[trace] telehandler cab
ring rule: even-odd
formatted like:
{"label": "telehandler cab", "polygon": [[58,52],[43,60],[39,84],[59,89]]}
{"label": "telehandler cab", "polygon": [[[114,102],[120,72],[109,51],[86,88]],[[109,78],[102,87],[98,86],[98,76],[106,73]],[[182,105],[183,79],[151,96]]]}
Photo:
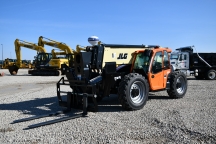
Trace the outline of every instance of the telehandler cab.
{"label": "telehandler cab", "polygon": [[[67,108],[65,111],[47,115],[45,116],[51,116],[71,111],[71,108],[82,108],[83,112],[82,114],[50,121],[29,126],[28,128],[33,128],[79,117],[86,116],[88,110],[98,111],[97,102],[103,98],[112,94],[117,94],[119,101],[124,109],[129,110],[137,110],[142,109],[148,100],[149,92],[164,90],[166,90],[170,98],[181,98],[186,94],[187,88],[187,80],[184,73],[171,71],[171,68],[169,54],[171,53],[171,49],[162,47],[155,45],[126,45],[100,44],[86,47],[86,52],[75,53],[74,67],[69,67],[66,65],[62,65],[65,69],[67,81],[63,76],[57,84],[57,96],[59,101],[59,105]],[[73,90],[70,92],[61,91],[60,86],[62,85],[69,86]],[[39,118],[41,116],[14,121],[14,123]],[[67,97],[67,101],[63,101],[61,93],[66,93]]]}

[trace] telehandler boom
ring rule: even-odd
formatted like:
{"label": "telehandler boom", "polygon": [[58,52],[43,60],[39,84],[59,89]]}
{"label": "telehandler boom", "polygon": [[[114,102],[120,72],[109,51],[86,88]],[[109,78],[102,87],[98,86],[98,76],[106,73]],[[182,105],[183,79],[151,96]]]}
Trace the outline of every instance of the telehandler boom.
{"label": "telehandler boom", "polygon": [[[28,128],[33,128],[50,124],[75,118],[85,116],[87,115],[87,111],[98,111],[97,102],[110,95],[111,94],[117,94],[120,103],[125,110],[138,110],[143,108],[147,101],[149,96],[149,92],[166,90],[170,98],[181,98],[186,95],[187,87],[187,80],[185,75],[180,72],[174,72],[171,70],[169,53],[171,53],[171,49],[161,47],[157,45],[129,45],[103,44],[99,43],[98,45],[86,47],[86,52],[75,53],[74,63],[74,67],[67,67],[65,64],[66,74],[67,81],[64,76],[57,82],[57,96],[60,106],[67,107],[64,111],[46,115],[32,117],[15,121],[13,123],[31,120],[48,116],[52,116],[71,111],[71,108],[82,108],[84,113],[73,116],[66,117],[33,125],[28,126]],[[61,86],[68,86],[71,88],[71,92],[61,91]],[[62,98],[66,94],[67,98],[66,100]]]}

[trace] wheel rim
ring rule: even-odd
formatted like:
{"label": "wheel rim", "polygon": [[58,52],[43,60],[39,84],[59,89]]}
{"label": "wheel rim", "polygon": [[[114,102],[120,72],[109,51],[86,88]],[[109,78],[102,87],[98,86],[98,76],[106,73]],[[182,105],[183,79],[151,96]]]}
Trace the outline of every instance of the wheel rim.
{"label": "wheel rim", "polygon": [[177,78],[176,83],[176,89],[179,94],[183,94],[185,90],[186,86],[186,82],[184,78],[184,77],[181,76]]}
{"label": "wheel rim", "polygon": [[130,97],[133,103],[138,104],[144,99],[145,95],[144,93],[145,89],[142,82],[138,81],[136,81],[131,85],[130,92]]}
{"label": "wheel rim", "polygon": [[215,72],[211,71],[213,72],[209,72],[208,76],[210,79],[214,79],[216,75]]}

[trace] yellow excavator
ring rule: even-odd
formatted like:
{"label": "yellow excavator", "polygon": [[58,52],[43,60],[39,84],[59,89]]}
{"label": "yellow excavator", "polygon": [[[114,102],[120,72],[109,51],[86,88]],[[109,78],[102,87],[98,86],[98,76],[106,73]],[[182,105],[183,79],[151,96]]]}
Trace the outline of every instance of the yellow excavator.
{"label": "yellow excavator", "polygon": [[22,60],[22,68],[25,68],[32,69],[32,65],[31,60]]}
{"label": "yellow excavator", "polygon": [[[20,67],[21,68],[26,66],[22,64],[22,62],[21,57],[22,59],[21,52],[21,47],[30,48],[28,49],[36,50],[38,53],[38,55],[42,55],[40,54],[44,55],[44,57],[45,59],[45,56],[50,55],[52,54],[50,53],[46,53],[46,52],[45,48],[44,48],[33,43],[27,42],[22,40],[16,39],[14,43],[15,45],[15,49],[17,60],[16,62],[11,63],[8,67],[9,71],[11,75],[16,75]],[[49,60],[50,59],[46,60],[49,61]],[[49,58],[48,56],[47,58]]]}
{"label": "yellow excavator", "polygon": [[[82,51],[86,51],[86,48],[78,45],[76,46],[76,50],[74,50],[69,46],[62,42],[60,42],[47,38],[40,36],[38,40],[38,46],[40,46],[44,47],[45,45],[57,48],[58,49],[62,51],[58,52],[55,52],[54,48],[52,51],[53,58],[49,61],[49,66],[52,67],[53,67],[59,70],[59,74],[60,76],[60,72],[63,76],[65,73],[65,66],[74,67],[74,55],[81,52]],[[65,55],[62,57],[58,57],[55,55]]]}
{"label": "yellow excavator", "polygon": [[[47,38],[46,38],[42,36],[40,36],[38,40],[38,46],[40,46],[44,47],[45,45],[57,48],[62,51],[58,52],[55,52],[54,48],[52,51],[53,58],[49,61],[51,62],[49,62],[50,66],[54,66],[58,68],[60,71],[61,69],[61,74],[64,74],[64,72],[62,68],[62,65],[73,66],[73,58],[75,53],[80,52],[81,48],[76,51],[74,50],[64,43],[60,42]],[[65,55],[62,57],[57,57],[57,55]]]}
{"label": "yellow excavator", "polygon": [[8,69],[9,66],[13,65],[16,61],[16,59],[12,59],[6,58],[3,63],[2,68],[3,69]]}
{"label": "yellow excavator", "polygon": [[[2,67],[1,65],[0,63],[0,67],[1,67],[4,69],[8,69],[9,66],[11,66],[16,63],[17,60],[15,59],[6,58],[4,61]],[[32,66],[31,60],[22,60],[22,64],[21,64],[20,68],[25,68],[23,69],[27,68],[30,68],[31,70]]]}
{"label": "yellow excavator", "polygon": [[[64,52],[58,52],[53,53],[54,52],[54,48],[52,51],[52,54],[55,55],[55,53],[58,55],[58,54],[61,55],[66,55],[66,58],[70,59],[69,60],[73,59],[73,55],[77,53],[80,53],[82,51],[86,51],[86,48],[84,47],[82,47],[79,45],[76,46],[76,50],[74,50],[67,45],[65,43],[56,41],[48,38],[46,38],[42,36],[40,36],[38,40],[38,46],[40,46],[44,47],[46,45],[60,49],[60,50]],[[55,58],[55,56],[52,57]],[[44,40],[45,39],[47,40]]]}

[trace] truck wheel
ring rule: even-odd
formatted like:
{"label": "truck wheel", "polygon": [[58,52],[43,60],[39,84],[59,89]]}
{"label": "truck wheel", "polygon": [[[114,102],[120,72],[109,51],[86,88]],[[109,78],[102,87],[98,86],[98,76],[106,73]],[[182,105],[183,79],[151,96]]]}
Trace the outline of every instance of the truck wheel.
{"label": "truck wheel", "polygon": [[167,92],[171,99],[172,98],[182,98],[185,94],[187,90],[187,79],[184,73],[180,72],[173,72],[172,74],[171,72],[170,81],[170,88],[171,89],[167,90]]}
{"label": "truck wheel", "polygon": [[148,84],[145,78],[141,75],[137,73],[130,73],[123,78],[119,85],[118,92],[118,98],[123,108],[127,110],[137,110],[143,108],[146,103],[147,99],[148,101],[149,88]]}
{"label": "truck wheel", "polygon": [[214,70],[209,70],[206,75],[206,79],[211,80],[212,80],[216,79],[216,71]]}

